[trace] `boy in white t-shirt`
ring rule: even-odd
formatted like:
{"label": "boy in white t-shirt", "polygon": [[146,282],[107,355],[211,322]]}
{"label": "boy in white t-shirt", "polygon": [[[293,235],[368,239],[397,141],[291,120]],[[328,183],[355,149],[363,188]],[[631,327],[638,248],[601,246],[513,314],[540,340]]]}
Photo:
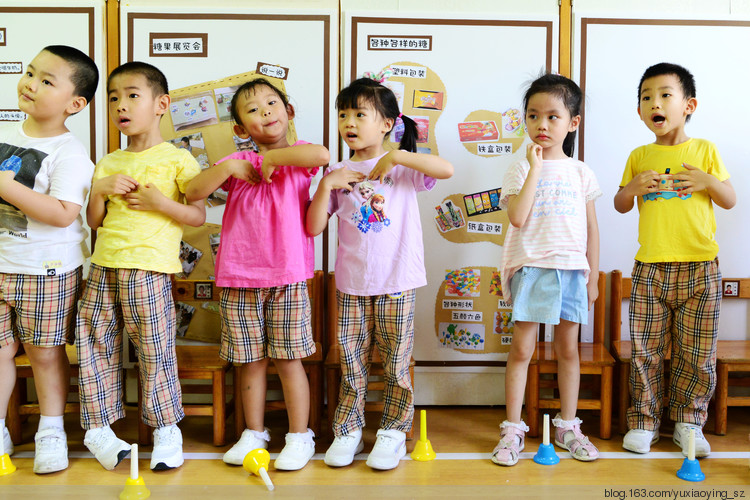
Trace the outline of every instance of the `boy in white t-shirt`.
{"label": "boy in white t-shirt", "polygon": [[80,212],[89,190],[94,166],[84,147],[64,125],[68,117],[83,110],[93,97],[98,83],[98,71],[95,64],[86,54],[72,47],[58,45],[45,47],[28,65],[18,84],[18,106],[27,116],[25,121],[0,128],[0,422],[5,453],[13,453],[13,446],[5,422],[7,407],[16,379],[14,357],[21,342],[33,368],[41,415],[35,442],[34,472],[41,474],[63,470],[68,467],[67,440],[63,425],[63,415],[68,393],[70,367],[64,344],[73,342],[77,301],[81,293],[82,265],[88,254]]}

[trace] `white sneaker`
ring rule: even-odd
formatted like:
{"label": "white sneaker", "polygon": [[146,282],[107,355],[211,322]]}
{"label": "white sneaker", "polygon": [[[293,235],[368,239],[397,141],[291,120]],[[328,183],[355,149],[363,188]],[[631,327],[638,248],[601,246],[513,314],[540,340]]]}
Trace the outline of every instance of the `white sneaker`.
{"label": "white sneaker", "polygon": [[308,428],[306,433],[287,433],[285,438],[286,444],[278,456],[274,463],[275,469],[282,470],[298,470],[303,468],[309,461],[315,452],[314,432]]}
{"label": "white sneaker", "polygon": [[711,450],[710,445],[704,436],[700,426],[693,424],[677,422],[675,426],[673,437],[673,442],[682,448],[683,455],[687,457],[688,455],[690,432],[691,429],[695,429],[695,457],[707,457],[710,453]]}
{"label": "white sneaker", "polygon": [[13,455],[14,451],[14,446],[9,433],[8,429],[4,425],[3,430],[3,439],[4,453],[8,455]]}
{"label": "white sneaker", "polygon": [[65,470],[68,466],[68,457],[67,436],[64,430],[57,427],[51,427],[38,431],[35,436],[35,451],[33,471],[38,474],[45,474]]}
{"label": "white sneaker", "polygon": [[324,459],[325,464],[335,467],[341,467],[349,465],[353,462],[354,456],[362,451],[364,446],[362,439],[362,429],[357,429],[346,435],[336,437],[326,453]]}
{"label": "white sneaker", "polygon": [[165,427],[157,428],[153,431],[153,438],[154,444],[152,453],[150,466],[152,470],[157,471],[166,470],[179,467],[184,463],[182,446],[183,442],[181,432],[177,425],[173,424]]}
{"label": "white sneaker", "polygon": [[374,446],[366,462],[369,467],[380,470],[389,470],[397,467],[401,458],[405,456],[406,452],[405,441],[405,433],[395,429],[383,430],[385,429],[379,429],[376,434],[377,438]]}
{"label": "white sneaker", "polygon": [[228,464],[235,465],[242,465],[245,457],[250,451],[257,449],[267,449],[270,438],[269,429],[265,427],[263,433],[249,429],[245,429],[237,443],[223,455],[223,461]]}
{"label": "white sneaker", "polygon": [[650,452],[650,446],[659,440],[659,434],[658,429],[652,431],[641,429],[630,429],[623,438],[623,448],[632,452],[644,454]]}
{"label": "white sneaker", "polygon": [[106,470],[112,470],[126,457],[130,454],[131,446],[126,442],[118,438],[114,433],[109,426],[104,426],[90,429],[85,433],[84,444]]}

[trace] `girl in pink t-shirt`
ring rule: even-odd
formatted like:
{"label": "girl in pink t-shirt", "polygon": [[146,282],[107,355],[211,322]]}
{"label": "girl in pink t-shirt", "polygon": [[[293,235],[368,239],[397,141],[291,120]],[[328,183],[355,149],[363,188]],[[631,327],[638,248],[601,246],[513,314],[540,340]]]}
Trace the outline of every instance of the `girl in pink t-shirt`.
{"label": "girl in pink t-shirt", "polygon": [[264,422],[266,391],[266,374],[269,358],[274,361],[282,383],[289,421],[286,443],[274,464],[276,469],[297,470],[305,466],[314,453],[313,431],[307,428],[309,411],[309,385],[301,360],[315,352],[310,323],[310,304],[305,280],[313,276],[314,252],[312,238],[305,233],[304,222],[311,180],[320,166],[329,163],[329,153],[325,147],[301,142],[291,145],[287,141],[289,120],[294,117],[294,109],[285,95],[265,79],[260,78],[244,83],[231,100],[231,114],[234,121],[234,133],[244,140],[252,139],[259,151],[239,151],[222,160],[193,179],[186,189],[187,200],[204,199],[221,186],[228,191],[228,196],[222,223],[222,234],[216,260],[216,284],[222,288],[220,303],[222,318],[221,357],[241,366],[242,399],[246,428],[239,440],[222,458],[228,464],[241,465],[245,456],[253,449],[266,448],[270,437]]}
{"label": "girl in pink t-shirt", "polygon": [[[336,102],[340,135],[354,154],[351,158],[332,166],[321,181],[307,214],[307,228],[310,234],[318,234],[326,227],[330,213],[338,216],[338,241],[336,265],[336,278],[338,313],[337,340],[341,350],[342,384],[333,424],[335,439],[325,456],[325,463],[330,466],[345,466],[352,463],[354,455],[363,449],[362,434],[370,354],[375,340],[382,358],[385,374],[384,409],[375,444],[366,464],[375,469],[394,469],[405,454],[405,431],[411,429],[413,416],[413,392],[408,370],[413,346],[413,324],[415,288],[426,284],[420,221],[416,195],[418,191],[430,189],[437,179],[449,178],[454,170],[450,163],[434,155],[416,153],[417,128],[415,122],[399,112],[397,99],[391,90],[380,83],[387,77],[381,74],[377,79],[362,78],[353,82],[338,95]],[[399,120],[404,124],[399,151],[386,151],[384,141]]]}
{"label": "girl in pink t-shirt", "polygon": [[503,293],[513,304],[514,331],[505,377],[507,420],[501,424],[501,437],[491,456],[494,463],[508,467],[517,463],[528,427],[520,420],[528,366],[535,349],[538,323],[555,323],[554,339],[557,357],[561,411],[553,420],[556,444],[569,451],[574,459],[591,462],[598,457],[598,450],[581,432],[576,412],[580,379],[580,367],[578,355],[578,324],[587,322],[589,309],[597,297],[599,244],[594,199],[601,194],[592,171],[583,163],[572,159],[575,133],[581,118],[582,92],[576,84],[563,76],[546,74],[533,82],[524,97],[525,120],[528,134],[533,142],[527,146],[526,159],[511,166],[505,176],[501,204],[506,206],[511,225],[506,236],[502,267]]}

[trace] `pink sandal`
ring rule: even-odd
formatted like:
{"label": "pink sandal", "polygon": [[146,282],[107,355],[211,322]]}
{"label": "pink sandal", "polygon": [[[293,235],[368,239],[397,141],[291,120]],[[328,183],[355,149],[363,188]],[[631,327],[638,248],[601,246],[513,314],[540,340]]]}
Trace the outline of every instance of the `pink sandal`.
{"label": "pink sandal", "polygon": [[599,456],[599,451],[580,430],[580,424],[583,422],[578,418],[566,421],[562,419],[560,413],[551,421],[555,427],[555,444],[560,447],[569,451],[572,457],[577,460],[586,462],[596,460]]}
{"label": "pink sandal", "polygon": [[529,429],[523,421],[519,424],[510,422],[506,420],[500,426],[501,430],[500,439],[492,453],[491,459],[493,463],[504,466],[514,466],[518,461],[520,452],[523,451],[525,444],[525,434]]}

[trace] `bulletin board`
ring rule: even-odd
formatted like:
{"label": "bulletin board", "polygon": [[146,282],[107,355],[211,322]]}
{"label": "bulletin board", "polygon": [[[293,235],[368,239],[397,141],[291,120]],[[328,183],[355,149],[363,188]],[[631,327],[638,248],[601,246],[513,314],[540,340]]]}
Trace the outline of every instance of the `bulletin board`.
{"label": "bulletin board", "polygon": [[45,46],[64,44],[74,47],[89,55],[96,63],[100,73],[100,82],[93,100],[84,111],[67,119],[66,126],[85,146],[94,162],[104,154],[106,135],[105,117],[106,101],[102,83],[106,71],[103,34],[105,1],[101,0],[74,0],[55,2],[54,6],[49,3],[30,0],[0,1],[0,125],[13,121],[23,121],[26,115],[18,110],[18,97],[17,86],[29,63]]}
{"label": "bulletin board", "polygon": [[[654,142],[654,137],[637,115],[638,98],[637,89],[639,80],[646,68],[661,61],[684,65],[695,76],[698,106],[686,128],[687,136],[707,139],[715,143],[731,176],[730,180],[737,193],[737,205],[728,211],[715,207],[720,264],[723,276],[750,277],[750,262],[747,258],[747,249],[750,242],[746,229],[750,224],[750,172],[746,167],[747,149],[744,129],[748,107],[741,95],[746,82],[750,80],[750,66],[736,59],[739,50],[750,45],[750,19],[636,19],[628,17],[600,17],[595,10],[580,10],[575,11],[574,72],[588,100],[580,129],[579,155],[594,171],[602,188],[603,196],[597,205],[601,245],[600,268],[604,270],[621,269],[626,276],[630,275],[637,249],[638,209],[623,215],[614,210],[612,201],[618,189],[629,153],[638,146]],[[746,309],[733,311],[726,302],[722,312],[720,339],[747,337]]]}
{"label": "bulletin board", "polygon": [[[121,61],[138,60],[155,65],[165,73],[171,89],[179,89],[250,72],[281,78],[295,110],[295,128],[300,139],[328,147],[332,158],[339,156],[335,114],[332,104],[337,92],[338,45],[338,2],[317,2],[313,8],[284,8],[285,2],[277,2],[264,9],[245,1],[209,3],[197,5],[165,0],[134,0],[120,5],[121,45]],[[219,204],[207,210],[207,222],[220,223],[224,206]],[[322,268],[322,238],[316,238],[316,268]],[[311,192],[316,190],[320,174],[312,181]]]}
{"label": "bulletin board", "polygon": [[[432,191],[419,194],[428,285],[417,290],[415,358],[421,361],[450,361],[456,364],[503,360],[509,348],[513,327],[508,304],[503,303],[498,279],[503,240],[509,223],[505,211],[500,210],[501,183],[508,166],[525,156],[526,137],[520,109],[524,88],[541,73],[557,69],[558,11],[551,8],[549,14],[511,20],[465,19],[465,13],[441,19],[386,17],[381,14],[345,12],[344,86],[367,71],[378,72],[388,68],[394,73],[385,83],[397,94],[402,113],[416,120],[420,129],[419,152],[438,154],[452,162],[455,172],[451,179],[439,181]],[[398,139],[397,129],[391,135]]]}
{"label": "bulletin board", "polygon": [[[244,73],[230,76],[214,81],[204,82],[170,91],[171,102],[169,111],[163,116],[160,125],[162,137],[180,148],[188,149],[204,169],[230,154],[245,149],[254,149],[255,145],[251,139],[245,140],[234,135],[233,124],[230,114],[230,104],[236,90],[245,82],[262,77],[281,91],[287,93],[283,80],[251,71]],[[226,202],[226,193],[219,190],[206,200],[209,207],[219,206]],[[296,129],[293,118],[288,124],[287,141],[293,145],[297,139]]]}

